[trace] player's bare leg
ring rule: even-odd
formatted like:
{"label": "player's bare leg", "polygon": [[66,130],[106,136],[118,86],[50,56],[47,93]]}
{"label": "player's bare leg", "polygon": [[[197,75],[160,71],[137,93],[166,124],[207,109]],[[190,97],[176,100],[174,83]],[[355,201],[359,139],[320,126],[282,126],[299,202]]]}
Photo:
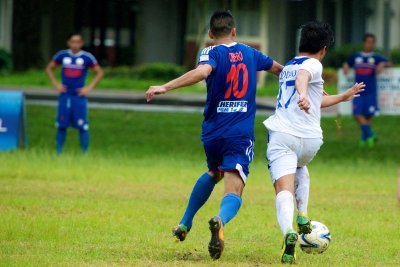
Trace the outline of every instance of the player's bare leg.
{"label": "player's bare leg", "polygon": [[296,258],[295,248],[298,236],[297,232],[293,230],[293,223],[294,203],[293,199],[294,187],[295,173],[283,176],[276,180],[274,185],[276,193],[276,206],[278,222],[282,232],[284,236],[281,252],[281,263],[294,263]]}
{"label": "player's bare leg", "polygon": [[242,179],[237,171],[227,171],[224,173],[225,195],[221,202],[219,215],[211,218],[209,222],[209,226],[211,233],[211,239],[208,248],[210,256],[214,259],[219,259],[221,256],[224,249],[224,225],[230,221],[237,213],[240,208],[242,202],[241,197],[244,187],[244,183]]}

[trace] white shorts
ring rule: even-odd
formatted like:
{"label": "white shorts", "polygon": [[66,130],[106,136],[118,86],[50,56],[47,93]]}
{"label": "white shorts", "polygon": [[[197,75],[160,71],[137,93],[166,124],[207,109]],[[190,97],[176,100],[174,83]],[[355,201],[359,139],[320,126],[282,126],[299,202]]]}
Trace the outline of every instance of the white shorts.
{"label": "white shorts", "polygon": [[317,153],[323,143],[322,138],[300,138],[287,133],[279,132],[269,131],[269,137],[267,151],[267,159],[273,185],[280,178],[289,174],[295,174],[298,167],[306,166],[313,158]]}

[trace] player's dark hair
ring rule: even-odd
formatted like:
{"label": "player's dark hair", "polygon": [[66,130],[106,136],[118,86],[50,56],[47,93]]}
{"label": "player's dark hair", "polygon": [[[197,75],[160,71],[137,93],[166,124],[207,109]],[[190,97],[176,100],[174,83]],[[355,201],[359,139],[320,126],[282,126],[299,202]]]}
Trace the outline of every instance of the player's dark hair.
{"label": "player's dark hair", "polygon": [[79,32],[72,32],[68,34],[67,37],[67,41],[68,41],[74,36],[80,36],[83,41],[83,37],[81,33]]}
{"label": "player's dark hair", "polygon": [[376,40],[376,36],[374,34],[370,33],[365,33],[362,40],[363,40],[364,43],[368,38],[372,38],[375,42]]}
{"label": "player's dark hair", "polygon": [[212,34],[216,37],[221,37],[229,35],[232,29],[235,28],[235,21],[233,17],[233,16],[229,10],[218,10],[213,13],[213,14],[210,19],[210,30]]}
{"label": "player's dark hair", "polygon": [[308,53],[315,54],[323,48],[325,47],[327,48],[334,44],[334,38],[332,29],[330,24],[321,22],[309,22],[301,26],[301,35],[300,39],[299,52],[304,52]]}

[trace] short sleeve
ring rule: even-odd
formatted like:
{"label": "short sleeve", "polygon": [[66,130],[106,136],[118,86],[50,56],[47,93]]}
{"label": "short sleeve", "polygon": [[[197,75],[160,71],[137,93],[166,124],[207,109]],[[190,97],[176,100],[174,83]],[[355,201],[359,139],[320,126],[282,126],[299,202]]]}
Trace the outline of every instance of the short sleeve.
{"label": "short sleeve", "polygon": [[316,82],[321,80],[322,78],[322,66],[321,62],[316,59],[312,58],[305,60],[301,65],[299,69],[303,69],[307,71],[311,74],[311,78],[310,82]]}
{"label": "short sleeve", "polygon": [[376,64],[377,65],[382,62],[388,62],[388,60],[383,56],[378,54],[375,56],[375,60]]}
{"label": "short sleeve", "polygon": [[86,55],[85,64],[88,67],[94,67],[99,64],[98,63],[95,57],[90,53],[86,52],[85,55]]}
{"label": "short sleeve", "polygon": [[347,64],[351,67],[353,67],[355,62],[356,54],[352,54],[347,61]]}
{"label": "short sleeve", "polygon": [[65,55],[64,51],[61,51],[59,52],[53,56],[52,60],[56,63],[58,64],[62,64],[63,59],[64,57],[64,53]]}
{"label": "short sleeve", "polygon": [[217,54],[215,49],[213,48],[216,46],[209,46],[211,47],[204,48],[201,52],[199,56],[198,63],[198,65],[203,64],[207,64],[211,65],[213,69],[216,69],[217,65]]}
{"label": "short sleeve", "polygon": [[257,71],[267,70],[271,69],[271,68],[273,64],[273,59],[265,55],[259,51],[255,49],[254,48],[256,62],[257,66]]}

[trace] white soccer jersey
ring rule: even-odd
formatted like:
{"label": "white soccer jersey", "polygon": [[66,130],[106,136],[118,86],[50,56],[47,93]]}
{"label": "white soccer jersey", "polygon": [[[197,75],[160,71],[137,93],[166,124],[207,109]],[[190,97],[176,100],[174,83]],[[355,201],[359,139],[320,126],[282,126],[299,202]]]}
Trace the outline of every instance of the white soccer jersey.
{"label": "white soccer jersey", "polygon": [[[322,63],[316,59],[305,57],[295,57],[286,64],[279,77],[279,90],[276,109],[274,114],[264,121],[264,125],[270,130],[289,134],[303,138],[322,138],[322,130],[320,126],[321,108],[321,103],[323,94]],[[311,106],[308,114],[299,108],[297,103],[299,95],[295,87],[295,82],[299,69],[307,70],[311,75],[311,80],[309,81],[307,93]]]}

